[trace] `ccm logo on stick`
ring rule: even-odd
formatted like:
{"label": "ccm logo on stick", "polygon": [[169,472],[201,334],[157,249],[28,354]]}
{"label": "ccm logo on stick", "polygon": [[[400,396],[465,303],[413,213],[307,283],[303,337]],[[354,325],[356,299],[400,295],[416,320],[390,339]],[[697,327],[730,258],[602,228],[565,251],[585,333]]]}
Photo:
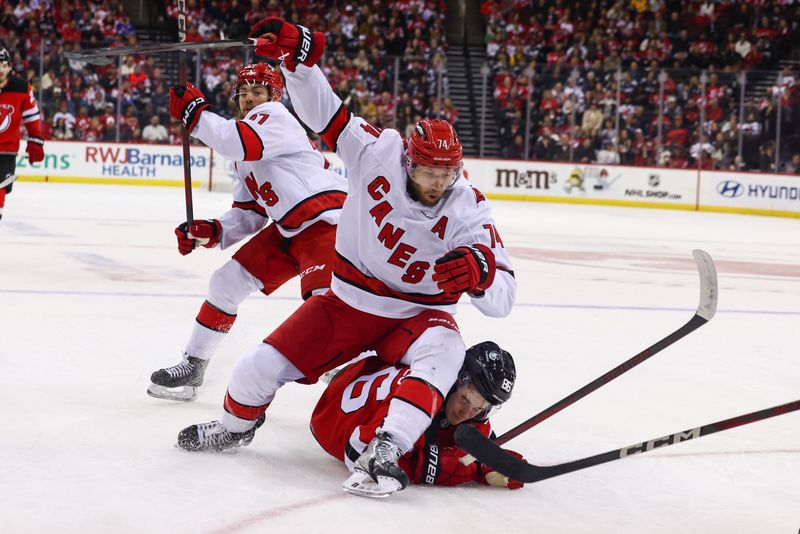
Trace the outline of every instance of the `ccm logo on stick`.
{"label": "ccm logo on stick", "polygon": [[621,449],[619,457],[623,458],[629,455],[636,454],[649,451],[659,447],[665,446],[700,437],[700,432],[701,428],[698,427],[685,432],[680,432],[659,438]]}

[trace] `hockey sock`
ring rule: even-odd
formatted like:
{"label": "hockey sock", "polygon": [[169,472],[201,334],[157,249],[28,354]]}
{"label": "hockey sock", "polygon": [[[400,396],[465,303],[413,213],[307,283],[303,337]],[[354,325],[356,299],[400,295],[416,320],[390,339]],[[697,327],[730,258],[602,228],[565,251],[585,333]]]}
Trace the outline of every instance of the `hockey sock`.
{"label": "hockey sock", "polygon": [[238,402],[231,397],[229,392],[226,392],[223,405],[225,410],[221,421],[224,427],[231,432],[237,433],[244,432],[251,429],[261,415],[265,413],[270,404],[270,402],[260,406],[249,406]]}
{"label": "hockey sock", "polygon": [[260,343],[238,360],[232,373],[224,403],[224,412],[221,420],[226,429],[235,432],[241,432],[249,429],[274,399],[277,392],[284,384],[302,379],[304,375],[284,356],[277,349],[266,343]]}
{"label": "hockey sock", "polygon": [[221,310],[205,300],[196,318],[196,323],[185,349],[186,354],[203,359],[209,359],[213,356],[222,340],[230,330],[237,317],[235,314],[229,314]]}
{"label": "hockey sock", "polygon": [[437,389],[425,381],[409,375],[399,384],[398,389],[390,404],[389,410],[380,430],[388,432],[404,454],[409,450],[430,424],[433,417],[439,410],[443,402],[443,396]]}

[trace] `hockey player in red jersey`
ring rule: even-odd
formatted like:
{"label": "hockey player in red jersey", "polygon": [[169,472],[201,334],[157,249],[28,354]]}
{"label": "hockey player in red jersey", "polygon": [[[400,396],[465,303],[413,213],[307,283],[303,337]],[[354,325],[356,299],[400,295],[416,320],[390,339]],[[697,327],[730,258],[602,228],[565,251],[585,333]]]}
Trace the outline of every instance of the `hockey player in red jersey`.
{"label": "hockey player in red jersey", "polygon": [[197,220],[179,225],[175,230],[179,252],[185,256],[199,246],[225,249],[255,233],[211,278],[207,297],[200,309],[180,364],[153,372],[147,394],[159,398],[188,401],[195,399],[203,380],[205,370],[217,347],[235,321],[239,304],[251,293],[260,291],[268,295],[290,279],[299,275],[303,299],[329,288],[334,258],[335,229],[346,194],[346,180],[327,168],[327,160],[314,147],[300,124],[280,102],[283,86],[280,72],[265,64],[246,65],[238,74],[233,98],[240,108],[242,120],[227,120],[213,113],[202,92],[191,84],[170,90],[170,114],[185,124],[191,134],[234,163],[237,179],[233,193],[233,207],[217,219]]}
{"label": "hockey player in red jersey", "polygon": [[323,138],[343,159],[348,175],[348,194],[337,229],[335,270],[329,293],[308,299],[282,325],[237,362],[224,402],[222,420],[188,427],[179,433],[178,446],[188,450],[220,450],[250,443],[278,389],[289,381],[314,382],[321,374],[376,346],[407,321],[417,321],[421,333],[399,362],[410,367],[409,376],[398,386],[382,424],[355,464],[380,486],[378,491],[387,494],[403,489],[409,480],[397,463],[429,426],[456,379],[464,359],[465,347],[452,315],[464,293],[485,316],[504,317],[510,313],[517,293],[510,259],[496,228],[487,199],[462,176],[462,147],[451,125],[444,120],[421,120],[407,141],[395,130],[379,130],[347,110],[315,63],[322,55],[324,36],[279,19],[268,19],[255,26],[250,37],[266,37],[256,53],[283,61],[282,69],[297,117]]}
{"label": "hockey player in red jersey", "polygon": [[24,125],[28,135],[26,149],[29,163],[37,163],[44,160],[44,142],[42,136],[39,110],[30,84],[21,78],[11,76],[11,57],[7,49],[0,47],[0,223],[2,219],[6,195],[11,192],[16,175],[16,160],[20,142],[20,126]]}
{"label": "hockey player in red jersey", "polygon": [[[490,340],[468,348],[457,379],[431,424],[410,450],[400,457],[399,465],[412,483],[451,486],[472,482],[514,489],[522,487],[522,483],[512,480],[473,460],[455,444],[454,433],[459,424],[473,425],[488,437],[492,433],[488,416],[510,398],[516,377],[514,362],[510,354]],[[407,366],[387,364],[381,357],[384,347],[378,347],[378,355],[356,361],[337,373],[317,403],[311,418],[311,431],[324,450],[347,465],[353,474],[346,484],[352,492],[365,496],[382,497],[378,485],[357,466],[358,459],[379,428],[399,385],[410,374]],[[387,344],[392,346],[394,339],[391,335]]]}

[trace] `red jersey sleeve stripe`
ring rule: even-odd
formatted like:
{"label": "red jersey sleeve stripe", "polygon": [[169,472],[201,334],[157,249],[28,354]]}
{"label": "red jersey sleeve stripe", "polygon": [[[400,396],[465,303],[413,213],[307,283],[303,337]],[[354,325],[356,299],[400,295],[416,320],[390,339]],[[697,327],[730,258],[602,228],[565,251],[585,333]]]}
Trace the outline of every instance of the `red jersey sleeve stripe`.
{"label": "red jersey sleeve stripe", "polygon": [[332,191],[324,191],[310,197],[299,203],[286,213],[277,223],[286,230],[294,230],[301,227],[305,222],[310,221],[318,217],[323,213],[330,210],[341,209],[347,196],[346,192],[342,191],[330,190]]}
{"label": "red jersey sleeve stripe", "polygon": [[341,281],[367,292],[380,296],[388,297],[424,305],[435,306],[445,306],[455,304],[459,301],[460,295],[454,295],[443,292],[435,295],[431,295],[415,293],[406,293],[393,290],[377,278],[370,277],[362,273],[345,258],[337,252],[334,264],[334,276]]}
{"label": "red jersey sleeve stripe", "polygon": [[236,125],[240,140],[242,144],[244,155],[243,161],[257,161],[263,158],[264,145],[262,140],[252,126],[243,121],[237,121]]}
{"label": "red jersey sleeve stripe", "polygon": [[254,212],[264,217],[269,217],[264,207],[253,201],[242,202],[234,201],[231,207],[235,208]]}
{"label": "red jersey sleeve stripe", "polygon": [[350,119],[351,115],[348,109],[342,104],[326,127],[319,133],[320,136],[334,153],[336,150],[339,136]]}

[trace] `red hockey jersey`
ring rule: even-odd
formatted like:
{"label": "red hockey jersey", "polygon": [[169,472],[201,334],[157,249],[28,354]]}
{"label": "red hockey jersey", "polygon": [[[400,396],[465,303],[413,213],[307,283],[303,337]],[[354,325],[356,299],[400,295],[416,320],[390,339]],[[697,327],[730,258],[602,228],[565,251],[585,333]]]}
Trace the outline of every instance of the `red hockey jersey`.
{"label": "red hockey jersey", "polygon": [[30,137],[41,137],[41,129],[40,114],[31,85],[23,79],[15,77],[9,77],[6,87],[0,88],[0,153],[17,153],[20,145],[20,127],[23,123]]}
{"label": "red hockey jersey", "polygon": [[[352,470],[352,465],[374,436],[376,429],[380,427],[399,383],[409,372],[409,367],[389,365],[376,355],[353,363],[340,372],[328,386],[313,411],[311,421],[311,432],[325,451],[343,462]],[[420,483],[450,486],[473,481],[480,481],[476,465],[462,466],[457,459],[467,453],[457,447],[454,438],[455,427],[449,425],[441,412],[433,420],[431,427],[423,434],[411,450],[400,458],[400,467],[408,474],[412,483]],[[490,426],[488,422],[461,423],[474,425],[485,435],[490,435]],[[431,464],[431,451],[436,455]]]}

